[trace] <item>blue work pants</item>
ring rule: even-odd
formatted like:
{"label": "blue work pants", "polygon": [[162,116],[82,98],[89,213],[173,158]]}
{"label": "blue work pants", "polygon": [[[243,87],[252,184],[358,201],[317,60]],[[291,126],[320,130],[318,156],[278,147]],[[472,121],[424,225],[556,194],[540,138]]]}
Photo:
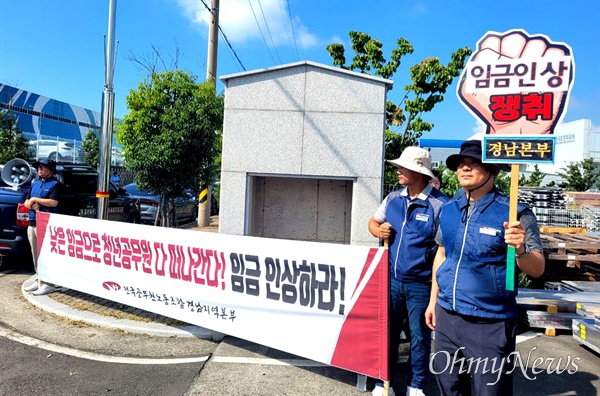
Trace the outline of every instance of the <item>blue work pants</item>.
{"label": "blue work pants", "polygon": [[431,331],[425,323],[425,312],[429,303],[431,288],[431,282],[403,282],[392,277],[390,283],[390,379],[395,377],[398,358],[399,339],[404,318],[408,318],[410,333],[410,347],[409,362],[411,369],[408,381],[413,388],[423,389],[425,378],[429,369],[429,359],[431,348]]}
{"label": "blue work pants", "polygon": [[434,353],[432,357],[432,370],[435,375],[442,396],[469,396],[473,394],[479,396],[513,396],[513,377],[514,359],[510,354],[515,350],[516,328],[516,319],[488,319],[462,315],[446,310],[438,305],[435,310],[436,314],[436,328],[434,346]]}

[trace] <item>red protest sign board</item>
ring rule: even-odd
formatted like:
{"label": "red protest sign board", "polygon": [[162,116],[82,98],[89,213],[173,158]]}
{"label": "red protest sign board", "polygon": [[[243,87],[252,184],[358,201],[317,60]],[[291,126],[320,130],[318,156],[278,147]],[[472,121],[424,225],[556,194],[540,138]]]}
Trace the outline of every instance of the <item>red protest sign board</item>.
{"label": "red protest sign board", "polygon": [[531,35],[519,28],[502,33],[488,32],[478,41],[476,50],[472,55],[464,69],[457,90],[457,94],[462,104],[477,118],[486,124],[486,134],[521,135],[552,134],[555,127],[564,116],[575,74],[575,65],[571,48],[565,43],[551,41],[546,35]]}

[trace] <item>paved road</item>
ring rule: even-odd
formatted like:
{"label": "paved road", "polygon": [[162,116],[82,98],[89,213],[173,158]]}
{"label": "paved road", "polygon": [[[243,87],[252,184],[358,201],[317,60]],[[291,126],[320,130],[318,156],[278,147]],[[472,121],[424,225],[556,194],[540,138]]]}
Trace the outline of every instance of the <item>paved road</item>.
{"label": "paved road", "polygon": [[[46,396],[79,394],[86,395],[253,395],[312,395],[324,393],[331,395],[365,395],[356,389],[356,374],[317,363],[232,337],[226,337],[219,342],[194,336],[166,336],[139,334],[95,326],[71,319],[65,319],[34,306],[22,295],[21,286],[31,277],[31,273],[0,272],[0,363],[0,395],[37,394]],[[108,386],[111,377],[116,385]],[[139,322],[140,329],[147,325]]]}
{"label": "paved road", "polygon": [[0,337],[0,352],[2,359],[0,370],[0,395],[42,395],[46,396],[83,395],[152,395],[179,396],[185,394],[199,371],[203,368],[203,362],[182,364],[156,365],[128,364],[118,364],[53,352],[25,343],[23,338],[18,341]]}
{"label": "paved road", "polygon": [[[8,272],[0,270],[0,395],[37,394],[48,396],[61,395],[221,395],[226,396],[253,395],[366,395],[356,389],[356,375],[232,337],[226,337],[220,341],[187,335],[163,336],[133,333],[91,325],[72,319],[65,319],[33,305],[21,292],[21,285],[31,276],[31,272]],[[533,332],[531,338],[521,337],[518,348],[523,361],[530,355],[529,368],[523,373],[519,368],[515,374],[515,395],[597,395],[600,388],[600,356],[577,344],[570,334],[561,334],[556,337],[547,337]],[[577,358],[577,369],[571,364],[572,374],[542,371],[536,375],[531,370],[532,363],[540,356],[544,362],[542,369],[549,363],[554,369],[561,357],[560,369],[565,368],[568,359]],[[434,378],[430,377],[425,389],[427,395],[439,395]],[[405,378],[401,377],[398,382],[400,388],[404,387]],[[147,326],[142,322],[138,322],[140,327]],[[81,312],[82,319],[87,312]]]}

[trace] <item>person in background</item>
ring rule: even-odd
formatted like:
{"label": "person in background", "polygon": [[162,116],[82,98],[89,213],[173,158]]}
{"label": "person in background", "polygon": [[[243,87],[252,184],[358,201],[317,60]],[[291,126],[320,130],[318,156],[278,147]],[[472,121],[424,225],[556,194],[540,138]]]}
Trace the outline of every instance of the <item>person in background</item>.
{"label": "person in background", "polygon": [[[24,204],[29,210],[29,223],[27,231],[28,239],[31,247],[33,263],[37,278],[38,269],[37,264],[38,259],[37,248],[36,212],[44,212],[57,213],[61,193],[62,185],[53,175],[56,170],[56,165],[55,161],[44,159],[35,162],[31,165],[38,170],[38,179],[32,185]],[[37,296],[51,293],[55,291],[55,286],[38,279],[23,290]]]}
{"label": "person in background", "polygon": [[[397,371],[398,352],[403,320],[407,318],[410,335],[410,351],[409,362],[411,369],[406,394],[410,396],[424,396],[423,389],[428,368],[431,345],[431,332],[425,322],[425,311],[428,305],[431,291],[431,274],[433,262],[437,247],[435,240],[438,224],[439,213],[443,203],[449,198],[428,183],[433,176],[431,169],[431,157],[429,151],[416,147],[407,147],[398,159],[387,161],[397,167],[398,182],[405,187],[388,195],[368,223],[368,229],[373,236],[383,239],[389,238],[390,300],[389,318],[390,324],[390,377],[392,382]],[[371,394],[378,395],[383,394],[383,387],[378,384]],[[395,394],[393,386],[390,390],[390,396]]]}
{"label": "person in background", "polygon": [[433,176],[429,181],[430,184],[435,188],[439,190],[441,190],[442,186],[442,177],[440,173],[437,169],[432,169]]}
{"label": "person in background", "polygon": [[[462,189],[441,208],[440,223],[436,241],[439,245],[433,267],[433,280],[430,302],[425,314],[427,325],[435,331],[434,352],[432,359],[432,368],[442,395],[471,395],[471,385],[475,395],[489,395],[508,396],[513,395],[511,354],[515,351],[517,316],[517,305],[516,301],[518,276],[515,276],[514,291],[506,290],[507,246],[514,246],[517,266],[524,272],[534,277],[540,276],[544,271],[545,261],[536,218],[530,209],[519,202],[517,221],[509,222],[509,198],[494,187],[494,180],[500,170],[510,170],[506,164],[482,164],[482,147],[480,141],[472,140],[462,144],[459,154],[449,156],[446,161],[448,169],[455,171]],[[467,361],[484,362],[467,368],[467,363],[461,370],[460,363]]]}
{"label": "person in background", "polygon": [[110,180],[116,187],[120,187],[121,178],[120,177],[118,174],[118,172],[114,171],[111,177],[110,176]]}

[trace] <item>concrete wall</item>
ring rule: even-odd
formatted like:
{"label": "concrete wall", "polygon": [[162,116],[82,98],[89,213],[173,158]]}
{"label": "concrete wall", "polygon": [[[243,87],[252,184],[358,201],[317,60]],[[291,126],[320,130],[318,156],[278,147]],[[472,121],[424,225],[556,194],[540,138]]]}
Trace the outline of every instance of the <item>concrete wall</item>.
{"label": "concrete wall", "polygon": [[249,228],[248,235],[275,238],[349,244],[351,240],[351,216],[353,180],[341,180],[289,177],[272,177],[256,176],[250,178],[250,197]]}
{"label": "concrete wall", "polygon": [[[301,183],[310,184],[309,179],[351,181],[352,194],[349,243],[371,245],[377,242],[368,232],[367,223],[381,201],[384,151],[385,111],[386,92],[391,85],[391,81],[305,61],[271,68],[221,77],[226,86],[221,183],[219,232],[246,236],[256,232],[256,192],[251,181],[258,177],[274,178],[278,177],[307,179]],[[336,219],[319,225],[321,232],[328,227],[331,231],[341,223]],[[290,222],[298,219],[299,214],[285,210],[280,212]],[[278,199],[294,198],[294,194],[281,194]],[[335,202],[344,202],[338,209],[346,207],[345,199],[334,199]],[[313,219],[323,222],[326,217]],[[312,211],[308,207],[304,215]]]}

